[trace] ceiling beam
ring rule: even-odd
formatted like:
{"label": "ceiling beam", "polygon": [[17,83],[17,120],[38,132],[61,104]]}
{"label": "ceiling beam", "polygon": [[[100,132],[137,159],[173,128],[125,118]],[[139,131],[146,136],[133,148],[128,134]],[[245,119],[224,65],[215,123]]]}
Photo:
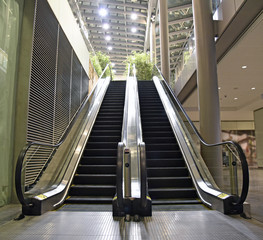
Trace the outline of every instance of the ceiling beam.
{"label": "ceiling beam", "polygon": [[[80,7],[81,13],[84,13],[88,11],[93,11],[99,15],[98,11],[99,9],[99,8],[95,6],[85,5],[81,5]],[[112,13],[117,13],[122,14],[131,15],[135,12],[133,11],[127,11],[115,8],[108,8],[109,12],[109,14]],[[146,18],[147,16],[147,14],[142,12],[136,12],[137,16],[144,17]],[[109,17],[111,16],[107,17],[107,18],[111,18]]]}
{"label": "ceiling beam", "polygon": [[[142,3],[141,4],[131,3],[122,3],[120,2],[116,3],[116,1],[112,1],[100,0],[101,1],[96,3],[101,4],[114,5],[118,4],[118,6],[124,6],[132,8],[137,9],[147,10],[147,5]],[[94,0],[83,0],[83,5],[86,3],[94,3]]]}
{"label": "ceiling beam", "polygon": [[[105,45],[110,46],[111,45],[112,47],[112,44],[116,46],[118,45],[121,46],[130,46],[139,47],[143,47],[143,44],[137,43],[131,43],[116,41],[112,40],[106,43],[108,44]],[[105,44],[105,40],[103,38],[102,40],[96,39],[90,39],[91,42],[95,44],[98,43],[103,43],[104,46]]]}
{"label": "ceiling beam", "polygon": [[136,27],[138,30],[145,31],[145,26],[135,25],[127,25],[119,23],[105,22],[104,20],[103,22],[95,20],[87,20],[89,19],[85,20],[85,23],[88,24],[89,27],[91,24],[95,24],[101,27],[104,23],[108,23],[110,26],[111,28],[111,26],[123,28],[130,29],[133,27]]}
{"label": "ceiling beam", "polygon": [[[101,31],[102,35],[104,33],[110,34],[109,33],[113,32],[119,34],[126,34],[126,32],[125,30],[115,29],[109,28],[111,29],[105,30],[103,28],[99,27],[91,27],[87,26],[87,30],[88,28],[89,32],[91,32],[90,35],[91,35],[94,33],[92,32],[91,31],[96,31],[96,33],[100,31]],[[143,37],[144,35],[144,33],[138,32],[134,33],[127,33],[129,35],[138,36]]]}
{"label": "ceiling beam", "polygon": [[[125,21],[131,23],[135,23],[133,22],[135,21],[130,18],[124,18],[125,14],[122,15],[124,16],[111,16],[106,18],[110,20],[110,21],[114,20],[119,21]],[[101,18],[101,17],[97,15],[99,14],[89,13],[85,13],[85,17],[86,15],[88,20],[91,18],[94,18],[96,20],[100,20]],[[137,18],[136,21],[136,23],[145,25],[146,24],[146,20],[141,18]]]}
{"label": "ceiling beam", "polygon": [[169,13],[170,12],[173,12],[188,8],[192,8],[192,4],[190,3],[191,4],[186,4],[174,7],[168,8]]}
{"label": "ceiling beam", "polygon": [[[110,35],[112,39],[121,39],[133,41],[132,40],[139,42],[143,42],[144,44],[144,40],[140,38],[131,36],[129,37],[119,35],[109,34],[107,35]],[[103,36],[99,33],[92,33],[92,35],[88,38],[92,40],[93,38],[94,40],[97,39],[92,36],[100,37]]]}

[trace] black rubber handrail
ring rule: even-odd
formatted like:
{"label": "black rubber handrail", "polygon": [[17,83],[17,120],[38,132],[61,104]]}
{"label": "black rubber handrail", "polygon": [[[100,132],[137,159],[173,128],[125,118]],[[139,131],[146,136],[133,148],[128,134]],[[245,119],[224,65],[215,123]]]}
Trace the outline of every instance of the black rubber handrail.
{"label": "black rubber handrail", "polygon": [[[99,81],[102,77],[109,66],[109,64],[107,64],[107,65],[102,73],[99,78],[91,93],[87,96],[81,105],[81,106],[78,110],[73,119],[64,133],[59,143],[55,144],[49,144],[38,142],[29,142],[24,146],[19,155],[18,158],[16,166],[15,177],[15,187],[17,196],[20,203],[24,206],[30,206],[33,205],[27,201],[24,197],[21,178],[22,176],[22,170],[25,157],[27,152],[30,148],[30,147],[34,145],[48,147],[56,149],[61,145],[62,145],[65,140],[67,137],[73,126],[76,122],[79,116],[82,112],[85,106],[89,100],[95,90],[96,87]],[[111,70],[110,73],[111,75]],[[111,78],[112,80],[112,75]]]}
{"label": "black rubber handrail", "polygon": [[175,95],[173,91],[169,85],[167,83],[163,75],[156,65],[155,66],[159,73],[162,77],[166,86],[170,93],[173,97],[185,117],[192,128],[202,144],[207,147],[212,147],[224,145],[229,145],[233,146],[236,150],[239,156],[241,162],[242,170],[243,181],[242,182],[242,189],[241,194],[237,201],[238,202],[232,203],[237,205],[242,204],[245,202],[248,193],[249,185],[249,172],[246,157],[242,149],[238,143],[233,141],[228,141],[215,143],[211,144],[206,142],[205,141],[200,134],[185,111],[181,104],[179,100]]}

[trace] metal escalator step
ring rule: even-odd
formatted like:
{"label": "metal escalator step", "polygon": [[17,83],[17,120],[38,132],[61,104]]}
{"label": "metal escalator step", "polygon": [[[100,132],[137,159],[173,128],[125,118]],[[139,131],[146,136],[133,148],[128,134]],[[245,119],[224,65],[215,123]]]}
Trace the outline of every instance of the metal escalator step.
{"label": "metal escalator step", "polygon": [[99,125],[93,126],[93,132],[94,130],[97,131],[105,131],[112,130],[121,131],[122,127],[122,126],[117,125],[113,125],[107,124],[109,125]]}
{"label": "metal escalator step", "polygon": [[163,143],[161,144],[168,143],[177,143],[176,139],[174,138],[176,137],[161,137],[157,136],[153,137],[144,137],[146,136],[143,137],[145,144],[146,142],[146,147],[148,144]]}
{"label": "metal escalator step", "polygon": [[161,177],[165,175],[167,177],[171,177],[178,176],[176,177],[188,176],[189,174],[187,167],[161,167],[157,166],[159,167],[147,167],[147,176],[148,178],[153,177]]}
{"label": "metal escalator step", "polygon": [[95,135],[89,137],[89,141],[87,142],[104,142],[108,141],[113,142],[119,142],[120,140],[120,135],[112,136],[93,136]]}
{"label": "metal escalator step", "polygon": [[148,177],[148,187],[152,189],[153,188],[186,188],[193,187],[193,185],[191,177],[187,176],[181,177],[170,177],[165,176],[161,177]]}
{"label": "metal escalator step", "polygon": [[103,173],[105,174],[76,174],[73,181],[73,184],[82,185],[90,184],[103,185],[115,185],[116,183],[116,174],[107,174]]}
{"label": "metal escalator step", "polygon": [[121,127],[122,123],[122,120],[121,119],[118,121],[96,121],[94,124],[94,126],[107,125],[115,125],[119,126],[120,125]]}
{"label": "metal escalator step", "polygon": [[86,149],[117,149],[118,144],[117,140],[116,142],[88,142],[85,148]]}
{"label": "metal escalator step", "polygon": [[71,196],[64,202],[73,204],[71,203],[78,204],[76,203],[87,204],[105,204],[112,203],[112,197],[104,196],[98,196],[94,197],[90,196],[91,197],[81,196]]}
{"label": "metal escalator step", "polygon": [[152,151],[156,149],[158,149],[162,151],[165,150],[180,150],[178,143],[174,142],[175,143],[170,143],[162,144],[164,143],[156,144],[149,144],[149,142],[146,146],[146,151]]}
{"label": "metal escalator step", "polygon": [[117,151],[118,142],[121,140],[121,134],[123,115],[123,110],[125,94],[125,88],[126,82],[111,82],[107,90],[100,109],[87,143],[82,157],[73,180],[73,184],[70,188],[69,193],[70,196],[67,201],[71,203],[111,203],[112,199],[116,192],[116,173]]}
{"label": "metal escalator step", "polygon": [[148,159],[147,157],[147,167],[169,167],[167,166],[174,167],[185,167],[185,162],[183,158],[179,158],[163,159],[158,158],[154,159]]}
{"label": "metal escalator step", "polygon": [[77,172],[77,174],[101,174],[107,172],[109,174],[116,174],[116,165],[81,165],[81,163],[78,167]]}
{"label": "metal escalator step", "polygon": [[94,136],[119,136],[121,134],[121,130],[92,130],[91,135]]}
{"label": "metal escalator step", "polygon": [[80,164],[84,165],[88,164],[89,165],[96,165],[100,164],[105,165],[110,165],[108,164],[116,165],[117,159],[117,157],[115,156],[83,156],[80,161]]}
{"label": "metal escalator step", "polygon": [[114,149],[98,149],[100,150],[96,149],[85,149],[83,153],[83,156],[113,156],[117,157],[117,150],[116,148]]}
{"label": "metal escalator step", "polygon": [[161,159],[165,158],[163,159],[176,158],[181,158],[182,156],[182,154],[180,150],[164,150],[148,151],[147,149],[146,153],[147,159]]}
{"label": "metal escalator step", "polygon": [[113,197],[115,195],[116,191],[116,186],[114,185],[72,185],[69,191],[69,195],[72,196],[101,196],[101,195]]}
{"label": "metal escalator step", "polygon": [[148,189],[150,197],[153,199],[159,199],[176,198],[174,199],[183,198],[197,198],[197,194],[195,189],[193,188],[150,188]]}
{"label": "metal escalator step", "polygon": [[105,115],[98,115],[96,119],[96,120],[101,121],[114,121],[119,122],[117,121],[122,121],[122,117],[124,116],[121,115],[117,116]]}
{"label": "metal escalator step", "polygon": [[188,199],[181,198],[183,199],[158,199],[152,200],[152,204],[155,205],[163,205],[180,204],[201,204],[200,200],[199,200],[195,198],[191,199],[192,198],[186,198]]}
{"label": "metal escalator step", "polygon": [[164,131],[148,132],[144,131],[143,134],[143,136],[148,137],[157,137],[155,136],[162,137],[174,137],[174,133],[171,131]]}

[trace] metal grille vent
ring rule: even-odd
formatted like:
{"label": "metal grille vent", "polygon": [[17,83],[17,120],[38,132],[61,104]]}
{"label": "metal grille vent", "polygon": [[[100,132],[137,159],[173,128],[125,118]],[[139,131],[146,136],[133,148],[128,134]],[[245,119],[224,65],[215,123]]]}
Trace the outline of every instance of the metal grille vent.
{"label": "metal grille vent", "polygon": [[27,137],[27,141],[36,141],[54,144],[53,139],[53,118],[54,98],[56,74],[56,58],[57,54],[56,52],[57,42],[58,24],[53,14],[49,11],[47,7],[42,6],[44,1],[38,1],[36,9],[32,57],[30,86],[29,99],[28,126]]}
{"label": "metal grille vent", "polygon": [[[87,75],[70,44],[65,34],[61,28],[48,3],[46,0],[37,0],[36,5],[34,27],[31,70],[29,101],[28,123],[27,130],[27,142],[37,142],[56,145],[60,140],[84,99],[88,94],[89,79]],[[47,165],[53,154],[54,148],[50,148],[38,146],[29,150],[26,156],[25,186],[29,186],[35,183]]]}
{"label": "metal grille vent", "polygon": [[59,141],[65,130],[70,122],[70,98],[71,76],[71,53],[72,51],[71,46],[64,33],[60,28],[59,35],[58,50],[57,73],[56,93],[55,110],[55,117],[54,138],[55,142]]}

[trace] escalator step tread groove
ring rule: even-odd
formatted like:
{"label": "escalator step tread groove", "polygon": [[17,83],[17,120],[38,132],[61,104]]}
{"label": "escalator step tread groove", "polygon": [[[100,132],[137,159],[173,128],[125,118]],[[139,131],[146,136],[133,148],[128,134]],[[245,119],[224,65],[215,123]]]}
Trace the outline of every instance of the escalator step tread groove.
{"label": "escalator step tread groove", "polygon": [[121,134],[123,115],[123,111],[125,95],[125,91],[126,81],[111,81],[105,95],[91,132],[82,157],[73,180],[73,183],[69,191],[69,197],[66,201],[66,203],[73,204],[77,204],[81,203],[92,204],[111,203],[116,191],[116,174],[117,152],[118,142],[121,142]]}
{"label": "escalator step tread groove", "polygon": [[138,85],[140,106],[143,137],[146,147],[146,160],[148,180],[149,189],[148,189],[150,196],[153,200],[153,204],[174,204],[188,202],[200,203],[196,199],[196,191],[193,185],[189,172],[187,168],[180,149],[172,129],[160,98],[153,81],[138,81]]}

